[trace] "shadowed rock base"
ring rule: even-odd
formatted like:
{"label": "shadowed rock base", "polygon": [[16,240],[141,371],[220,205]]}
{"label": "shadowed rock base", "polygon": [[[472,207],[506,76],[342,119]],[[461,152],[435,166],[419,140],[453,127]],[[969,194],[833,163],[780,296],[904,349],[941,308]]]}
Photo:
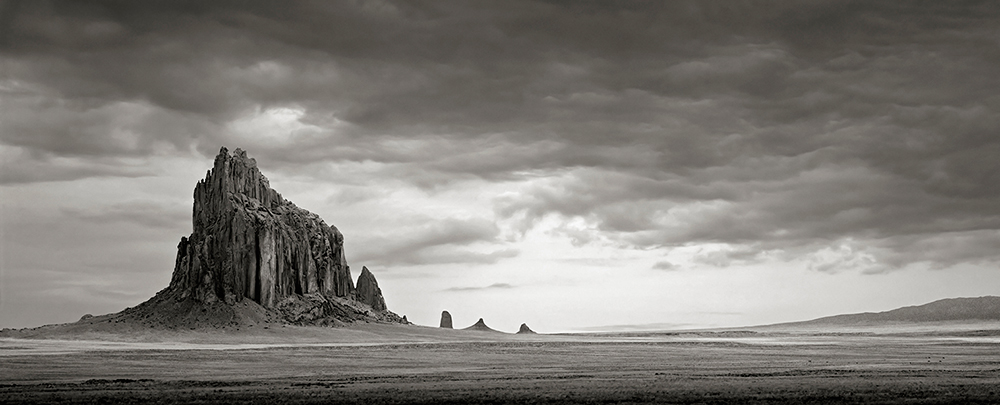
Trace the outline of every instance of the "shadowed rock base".
{"label": "shadowed rock base", "polygon": [[229,304],[219,301],[208,303],[200,302],[189,297],[180,297],[173,291],[166,289],[147,301],[133,308],[129,308],[116,314],[108,315],[107,322],[128,323],[147,328],[170,329],[233,328],[262,324],[287,324],[303,326],[311,325],[339,327],[354,322],[408,323],[403,318],[389,311],[376,311],[366,304],[353,300],[316,294],[294,295],[286,297],[277,303],[275,308],[265,308],[251,300],[243,300],[234,304]]}

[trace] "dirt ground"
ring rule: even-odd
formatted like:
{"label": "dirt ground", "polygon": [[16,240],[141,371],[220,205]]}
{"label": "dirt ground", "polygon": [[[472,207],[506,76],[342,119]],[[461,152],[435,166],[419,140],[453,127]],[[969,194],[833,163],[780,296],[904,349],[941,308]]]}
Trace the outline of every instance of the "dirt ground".
{"label": "dirt ground", "polygon": [[995,330],[957,334],[721,333],[600,335],[542,335],[527,337],[432,331],[408,335],[409,342],[364,341],[300,344],[277,343],[171,344],[165,342],[127,343],[0,338],[0,403],[401,403],[682,403],[686,404],[771,403],[931,403],[1000,404],[1000,341]]}

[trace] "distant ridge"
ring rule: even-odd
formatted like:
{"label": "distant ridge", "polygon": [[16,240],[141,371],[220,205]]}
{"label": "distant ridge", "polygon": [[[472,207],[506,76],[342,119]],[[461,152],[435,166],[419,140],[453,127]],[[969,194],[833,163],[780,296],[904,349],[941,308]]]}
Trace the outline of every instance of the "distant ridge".
{"label": "distant ridge", "polygon": [[888,311],[875,313],[871,312],[839,315],[820,318],[808,321],[788,323],[782,325],[828,324],[839,325],[862,324],[897,323],[912,323],[973,320],[1000,320],[1000,297],[994,296],[985,296],[972,298],[954,298],[938,300],[924,305],[904,307]]}

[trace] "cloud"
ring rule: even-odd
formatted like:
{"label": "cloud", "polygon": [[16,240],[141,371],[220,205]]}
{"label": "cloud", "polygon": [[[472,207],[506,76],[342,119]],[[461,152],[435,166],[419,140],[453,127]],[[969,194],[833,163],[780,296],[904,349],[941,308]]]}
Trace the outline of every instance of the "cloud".
{"label": "cloud", "polygon": [[[696,177],[659,179],[591,169],[582,170],[497,198],[496,209],[499,216],[520,222],[522,229],[550,215],[565,218],[566,224],[557,230],[575,241],[608,243],[644,249],[705,243],[723,243],[736,246],[742,257],[736,258],[733,252],[716,252],[700,258],[703,263],[723,266],[735,259],[742,262],[773,250],[803,253],[819,251],[834,241],[847,238],[882,247],[876,255],[878,260],[894,267],[906,265],[896,254],[906,250],[904,239],[912,242],[947,234],[954,236],[997,227],[991,208],[974,199],[933,195],[920,185],[874,169],[826,164],[810,169],[797,164],[789,164],[796,171],[785,174],[773,166],[765,171],[756,171],[757,175],[775,177],[740,181],[737,168],[714,168],[702,185]],[[957,244],[934,244],[939,259],[921,255],[931,262],[954,263],[950,258],[964,255],[967,260],[995,260],[999,257],[988,249],[968,250]],[[582,221],[584,226],[571,226],[573,217]],[[747,167],[742,174],[754,173],[753,167]],[[808,157],[775,160],[807,160]]]}
{"label": "cloud", "polygon": [[490,285],[482,287],[454,287],[448,288],[442,291],[453,292],[480,291],[486,290],[505,289],[511,289],[516,287],[512,285],[507,283],[495,283]]}
{"label": "cloud", "polygon": [[636,259],[635,257],[615,255],[616,256],[582,257],[556,258],[558,259],[552,259],[557,262],[570,264],[577,268],[586,267],[610,269],[618,268]]}
{"label": "cloud", "polygon": [[704,264],[716,267],[728,267],[734,265],[742,265],[759,263],[765,260],[768,252],[763,250],[756,246],[736,245],[728,245],[721,248],[705,249],[700,249],[698,253],[693,257],[693,261],[697,263]]}
{"label": "cloud", "polygon": [[487,264],[518,255],[517,249],[493,247],[501,244],[499,230],[493,222],[482,219],[442,219],[422,218],[409,225],[401,224],[391,233],[372,233],[368,240],[363,240],[357,254],[353,253],[352,261],[371,263],[378,266],[443,264],[450,263],[474,263]]}
{"label": "cloud", "polygon": [[823,272],[832,273],[847,270],[860,270],[871,273],[876,273],[886,270],[887,266],[879,262],[875,255],[871,254],[871,250],[850,240],[828,246],[820,249],[811,255],[809,269]]}
{"label": "cloud", "polygon": [[672,263],[668,261],[659,261],[652,266],[652,269],[656,270],[671,271],[679,270],[681,267],[676,264]]}
{"label": "cloud", "polygon": [[0,145],[0,184],[6,185],[61,181],[69,181],[93,177],[146,177],[154,175],[150,170],[142,165],[127,159],[91,159],[75,157],[62,157],[45,153],[29,153],[23,148]]}
{"label": "cloud", "polygon": [[63,215],[77,219],[99,224],[118,223],[128,223],[147,228],[159,228],[184,231],[190,227],[190,209],[180,204],[170,205],[154,201],[145,201],[137,200],[113,204],[109,206],[80,208],[68,207],[61,209]]}
{"label": "cloud", "polygon": [[[493,200],[496,219],[411,221],[396,231],[368,237],[357,258],[377,264],[493,263],[518,253],[499,241],[498,225],[526,232],[546,218],[561,222],[554,231],[577,245],[596,243],[638,249],[719,243],[731,249],[698,256],[700,263],[722,266],[770,257],[802,257],[818,272],[857,267],[892,269],[919,262],[941,267],[964,261],[998,261],[994,234],[1000,227],[1000,140],[994,135],[1000,123],[999,77],[994,74],[1000,55],[995,45],[997,10],[988,2],[917,4],[818,1],[805,5],[706,4],[697,1],[614,5],[524,1],[476,3],[371,2],[355,3],[82,3],[54,2],[6,2],[0,44],[5,74],[0,80],[0,141],[4,184],[73,180],[87,177],[147,175],[142,160],[197,152],[212,157],[221,144],[244,147],[280,172],[313,173],[308,168],[366,164],[372,179],[437,193],[478,182],[511,183],[510,191]],[[386,195],[358,190],[337,200],[358,204]]]}
{"label": "cloud", "polygon": [[374,260],[373,262],[386,266],[399,265],[419,265],[442,264],[453,264],[457,263],[470,264],[493,264],[505,259],[516,257],[520,251],[516,249],[501,249],[485,252],[481,252],[450,248],[436,248],[434,249],[427,249],[406,255],[398,256],[388,256]]}

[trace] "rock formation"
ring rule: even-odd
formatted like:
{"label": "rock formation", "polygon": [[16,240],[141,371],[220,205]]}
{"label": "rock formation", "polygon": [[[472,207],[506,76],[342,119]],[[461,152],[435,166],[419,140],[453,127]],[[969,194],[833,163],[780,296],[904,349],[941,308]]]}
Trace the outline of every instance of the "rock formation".
{"label": "rock formation", "polygon": [[[217,312],[221,318],[234,317],[232,308],[240,302],[246,309],[243,314],[258,320],[282,319],[295,324],[335,325],[358,320],[402,323],[402,318],[388,311],[374,275],[365,267],[358,281],[360,291],[355,289],[344,251],[344,237],[335,226],[328,226],[319,216],[296,206],[270,187],[268,181],[257,168],[256,161],[239,148],[230,153],[224,146],[214,161],[214,166],[194,188],[193,232],[180,240],[170,285],[155,297],[131,310],[145,313],[143,320],[150,316],[149,311],[197,311],[198,307],[222,305]],[[185,322],[183,314],[175,314],[171,323]],[[247,302],[263,308],[249,308]]]}
{"label": "rock formation", "polygon": [[334,227],[326,225],[317,215],[297,207],[270,187],[268,181],[256,167],[256,161],[238,148],[232,155],[223,147],[205,179],[198,183],[194,192],[193,233],[180,241],[170,288],[178,291],[182,297],[192,296],[203,302],[224,301],[231,304],[247,298],[267,308],[274,308],[278,302],[289,296],[316,293],[326,296],[353,298],[355,291],[343,249],[343,235]]}
{"label": "rock formation", "polygon": [[447,311],[443,311],[441,315],[440,328],[444,328],[451,329],[453,328],[452,318],[449,312]]}
{"label": "rock formation", "polygon": [[358,279],[356,290],[356,296],[358,301],[370,305],[374,311],[385,311],[386,307],[382,293],[374,276],[367,268],[363,266],[362,271]]}
{"label": "rock formation", "polygon": [[475,324],[471,326],[464,329],[465,330],[481,331],[492,332],[500,332],[487,326],[481,317]]}
{"label": "rock formation", "polygon": [[528,327],[525,323],[522,323],[517,333],[518,334],[536,334],[536,332],[535,332]]}

